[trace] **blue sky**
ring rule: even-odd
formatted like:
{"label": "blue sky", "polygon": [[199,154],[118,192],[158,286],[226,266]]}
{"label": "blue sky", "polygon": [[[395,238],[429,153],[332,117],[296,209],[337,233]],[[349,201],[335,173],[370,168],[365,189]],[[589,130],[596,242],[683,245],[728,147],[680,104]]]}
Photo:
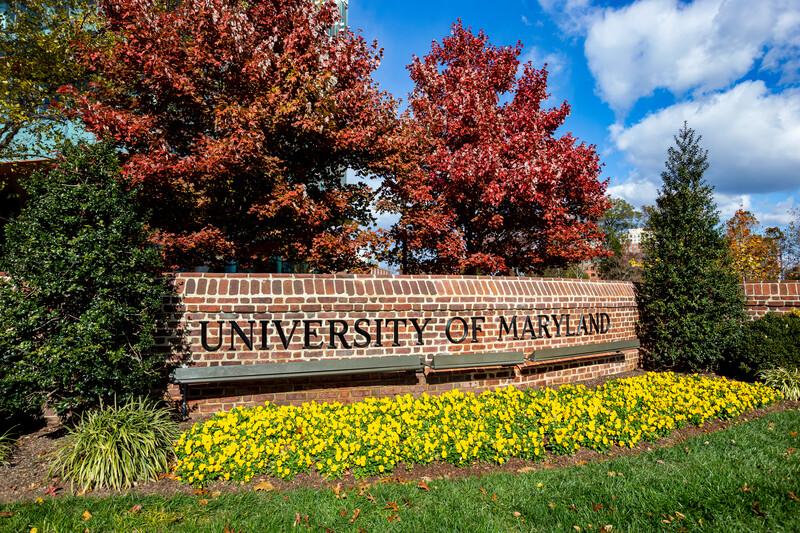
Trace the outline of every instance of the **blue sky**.
{"label": "blue sky", "polygon": [[573,110],[563,129],[598,147],[611,195],[622,197],[638,206],[653,203],[660,181],[659,176],[671,137],[686,119],[703,137],[712,159],[708,179],[715,187],[723,220],[741,206],[754,211],[764,225],[783,225],[791,219],[789,211],[800,204],[800,0],[645,0],[606,2],[587,0],[405,0],[350,0],[350,27],[370,39],[377,39],[386,56],[375,77],[383,88],[404,99],[412,88],[406,68],[413,55],[425,55],[432,40],[440,40],[458,17],[475,30],[484,29],[494,44],[510,45],[520,41],[525,45],[524,58],[539,66],[547,61],[551,75],[552,101],[568,100]]}

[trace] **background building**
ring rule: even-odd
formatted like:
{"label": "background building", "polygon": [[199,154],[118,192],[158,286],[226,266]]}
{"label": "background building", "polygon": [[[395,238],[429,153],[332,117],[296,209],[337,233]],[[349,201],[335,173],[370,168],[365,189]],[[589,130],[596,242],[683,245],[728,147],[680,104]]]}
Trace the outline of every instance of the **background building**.
{"label": "background building", "polygon": [[348,8],[349,0],[337,0],[337,5],[339,9],[340,19],[338,25],[333,28],[333,33],[335,34],[344,29],[348,26]]}

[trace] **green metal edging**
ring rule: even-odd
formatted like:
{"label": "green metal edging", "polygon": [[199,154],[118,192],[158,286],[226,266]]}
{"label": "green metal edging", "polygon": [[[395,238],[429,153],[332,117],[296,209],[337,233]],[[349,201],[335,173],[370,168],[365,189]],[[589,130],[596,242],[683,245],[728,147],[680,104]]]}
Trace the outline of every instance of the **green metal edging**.
{"label": "green metal edging", "polygon": [[431,366],[435,370],[445,369],[468,368],[499,366],[507,366],[521,364],[525,361],[524,353],[520,352],[504,352],[500,353],[462,354],[457,355],[449,354],[440,354],[434,355]]}
{"label": "green metal edging", "polygon": [[185,384],[212,383],[255,380],[265,380],[315,376],[343,375],[375,372],[379,373],[422,370],[422,363],[419,356],[394,356],[392,357],[381,357],[365,358],[265,364],[177,368],[173,373],[173,379],[176,383]]}
{"label": "green metal edging", "polygon": [[534,362],[551,360],[570,357],[580,356],[599,355],[629,349],[639,348],[640,344],[638,339],[632,340],[618,341],[577,346],[550,348],[535,350],[531,358]]}

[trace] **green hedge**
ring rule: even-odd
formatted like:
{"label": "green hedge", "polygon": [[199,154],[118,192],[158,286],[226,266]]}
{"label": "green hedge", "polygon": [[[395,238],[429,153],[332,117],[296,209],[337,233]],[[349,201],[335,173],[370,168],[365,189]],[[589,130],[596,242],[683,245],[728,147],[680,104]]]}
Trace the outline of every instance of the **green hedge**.
{"label": "green hedge", "polygon": [[734,360],[730,362],[729,369],[731,374],[752,378],[756,378],[759,372],[780,367],[788,369],[796,369],[800,367],[800,315],[769,313],[763,317],[746,324],[739,349]]}

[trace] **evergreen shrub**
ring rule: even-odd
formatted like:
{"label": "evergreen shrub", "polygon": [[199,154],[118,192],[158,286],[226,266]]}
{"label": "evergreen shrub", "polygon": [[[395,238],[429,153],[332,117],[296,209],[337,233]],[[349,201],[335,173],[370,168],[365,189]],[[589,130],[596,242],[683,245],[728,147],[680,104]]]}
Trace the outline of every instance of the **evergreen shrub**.
{"label": "evergreen shrub", "polygon": [[700,138],[685,124],[675,138],[676,146],[669,148],[665,170],[662,174],[663,184],[654,208],[650,211],[643,246],[645,258],[638,298],[640,314],[639,332],[645,364],[648,368],[690,371],[715,371],[736,354],[742,329],[745,323],[744,298],[741,285],[731,266],[729,252],[721,231],[712,189],[702,177],[708,167],[706,151],[700,147]]}
{"label": "evergreen shrub", "polygon": [[731,361],[729,366],[731,374],[751,378],[757,377],[761,372],[781,367],[791,371],[800,368],[800,316],[793,314],[786,314],[768,313],[768,314],[746,325],[737,357]]}
{"label": "evergreen shrub", "polygon": [[40,410],[44,399],[65,419],[118,396],[145,395],[165,385],[168,368],[164,351],[157,348],[156,337],[167,323],[162,303],[169,290],[158,251],[149,242],[149,232],[144,219],[119,176],[119,159],[114,149],[104,144],[67,146],[56,168],[34,175],[27,185],[29,200],[20,215],[5,227],[6,242],[0,270],[5,270],[11,279],[0,284],[0,420],[30,416]]}

